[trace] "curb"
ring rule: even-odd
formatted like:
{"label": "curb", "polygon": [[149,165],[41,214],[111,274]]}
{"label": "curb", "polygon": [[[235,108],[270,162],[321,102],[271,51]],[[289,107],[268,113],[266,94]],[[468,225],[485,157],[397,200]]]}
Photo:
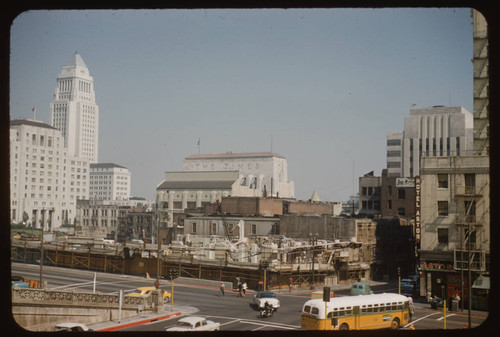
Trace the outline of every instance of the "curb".
{"label": "curb", "polygon": [[181,312],[178,312],[170,314],[156,317],[154,317],[138,321],[128,323],[120,324],[113,326],[95,330],[99,332],[112,331],[126,328],[139,325],[157,321],[160,320],[167,319],[173,317],[182,315],[181,314]]}

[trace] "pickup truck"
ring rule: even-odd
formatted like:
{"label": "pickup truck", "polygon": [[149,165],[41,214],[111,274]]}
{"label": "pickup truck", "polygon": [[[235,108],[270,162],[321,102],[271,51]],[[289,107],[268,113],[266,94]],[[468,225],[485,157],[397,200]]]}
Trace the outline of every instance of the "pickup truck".
{"label": "pickup truck", "polygon": [[177,324],[173,327],[167,329],[166,331],[219,331],[220,323],[204,319],[206,318],[195,316],[188,316],[190,317],[185,317],[178,320]]}

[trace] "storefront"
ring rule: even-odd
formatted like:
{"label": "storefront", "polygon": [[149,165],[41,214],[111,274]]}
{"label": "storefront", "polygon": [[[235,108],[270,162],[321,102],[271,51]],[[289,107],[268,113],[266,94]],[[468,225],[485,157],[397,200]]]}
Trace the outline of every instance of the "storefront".
{"label": "storefront", "polygon": [[425,261],[420,263],[418,270],[419,270],[420,280],[420,296],[424,297],[428,300],[433,297],[445,298],[447,300],[454,297],[458,294],[463,302],[463,307],[466,307],[467,303],[468,283],[467,276],[467,272],[455,271],[451,262],[445,262],[433,261],[431,262]]}

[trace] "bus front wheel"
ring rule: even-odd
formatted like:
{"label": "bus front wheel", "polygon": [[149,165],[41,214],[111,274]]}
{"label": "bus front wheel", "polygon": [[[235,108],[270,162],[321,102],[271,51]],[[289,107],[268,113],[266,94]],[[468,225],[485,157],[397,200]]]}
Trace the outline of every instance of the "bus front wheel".
{"label": "bus front wheel", "polygon": [[400,328],[400,322],[398,318],[394,318],[391,324],[391,329],[395,330]]}
{"label": "bus front wheel", "polygon": [[345,323],[343,323],[340,327],[339,329],[342,330],[349,330],[349,326]]}

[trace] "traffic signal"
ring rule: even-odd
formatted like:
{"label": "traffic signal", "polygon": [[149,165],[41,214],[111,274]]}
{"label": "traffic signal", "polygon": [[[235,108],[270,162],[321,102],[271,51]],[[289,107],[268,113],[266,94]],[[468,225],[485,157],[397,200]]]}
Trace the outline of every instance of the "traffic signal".
{"label": "traffic signal", "polygon": [[170,269],[169,272],[169,276],[170,280],[171,280],[175,279],[179,277],[179,271],[176,269]]}

